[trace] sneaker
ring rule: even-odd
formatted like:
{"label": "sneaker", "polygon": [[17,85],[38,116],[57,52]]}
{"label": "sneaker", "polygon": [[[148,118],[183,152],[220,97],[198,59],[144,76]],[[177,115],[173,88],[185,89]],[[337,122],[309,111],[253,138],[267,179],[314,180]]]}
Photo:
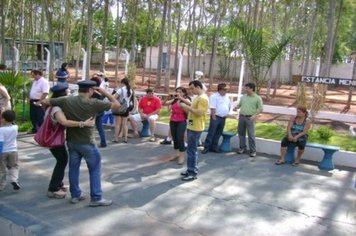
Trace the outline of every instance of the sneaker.
{"label": "sneaker", "polygon": [[250,157],[255,157],[256,156],[256,152],[250,152]]}
{"label": "sneaker", "polygon": [[172,141],[170,141],[166,139],[165,139],[159,143],[163,145],[168,145],[172,144]]}
{"label": "sneaker", "polygon": [[112,200],[100,199],[102,200],[96,201],[91,201],[89,204],[90,207],[95,207],[104,206],[108,206],[112,205],[113,201],[112,203]]}
{"label": "sneaker", "polygon": [[184,176],[188,176],[189,175],[187,171],[183,171],[185,172],[181,172],[180,175]]}
{"label": "sneaker", "polygon": [[70,202],[73,204],[76,204],[80,202],[81,201],[85,200],[87,198],[83,195],[82,195],[78,197],[72,197]]}
{"label": "sneaker", "polygon": [[12,185],[14,190],[18,190],[22,188],[21,187],[18,182],[11,182]]}
{"label": "sneaker", "polygon": [[53,192],[49,191],[47,193],[47,197],[50,198],[61,199],[66,197],[66,192],[64,192],[61,190]]}
{"label": "sneaker", "polygon": [[237,154],[242,154],[246,151],[243,149],[238,149],[237,152]]}
{"label": "sneaker", "polygon": [[197,179],[197,177],[196,176],[188,175],[181,178],[182,181],[192,181]]}

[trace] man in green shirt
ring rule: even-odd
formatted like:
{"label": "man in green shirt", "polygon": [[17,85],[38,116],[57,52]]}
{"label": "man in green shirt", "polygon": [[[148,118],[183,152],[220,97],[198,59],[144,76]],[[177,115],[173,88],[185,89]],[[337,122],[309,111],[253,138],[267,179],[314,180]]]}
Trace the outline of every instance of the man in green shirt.
{"label": "man in green shirt", "polygon": [[246,83],[244,89],[246,94],[242,96],[238,105],[236,109],[240,109],[239,114],[238,132],[239,140],[239,145],[240,147],[236,153],[241,154],[246,151],[246,130],[248,134],[249,148],[249,153],[250,157],[256,157],[255,132],[255,122],[258,114],[262,112],[263,108],[263,103],[261,97],[255,93],[255,87],[256,87],[254,83]]}

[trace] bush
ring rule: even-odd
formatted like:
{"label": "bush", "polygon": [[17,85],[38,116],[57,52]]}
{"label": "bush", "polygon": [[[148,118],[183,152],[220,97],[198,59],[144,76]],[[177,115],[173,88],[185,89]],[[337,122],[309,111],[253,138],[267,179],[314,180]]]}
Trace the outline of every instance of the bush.
{"label": "bush", "polygon": [[319,138],[322,142],[327,143],[334,134],[335,136],[335,132],[333,131],[329,128],[325,126],[320,126],[316,131],[317,134]]}

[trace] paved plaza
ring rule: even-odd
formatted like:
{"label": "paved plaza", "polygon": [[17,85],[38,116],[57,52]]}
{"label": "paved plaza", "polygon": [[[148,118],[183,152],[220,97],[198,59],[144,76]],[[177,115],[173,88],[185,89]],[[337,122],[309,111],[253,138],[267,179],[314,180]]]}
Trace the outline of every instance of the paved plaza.
{"label": "paved plaza", "polygon": [[[21,191],[14,191],[9,184],[5,190],[0,192],[0,235],[52,235],[98,236],[103,235],[137,236],[152,235],[158,236],[223,235],[311,235],[315,236],[336,235],[356,235],[356,178],[355,169],[339,168],[329,172],[319,170],[316,163],[304,163],[295,168],[290,165],[274,166],[277,156],[258,155],[253,160],[247,156],[234,153],[200,155],[199,163],[200,173],[197,180],[190,182],[182,182],[179,177],[185,166],[180,166],[173,162],[168,161],[168,154],[172,153],[172,146],[149,142],[144,139],[129,139],[129,143],[109,144],[108,148],[100,149],[102,156],[102,186],[105,198],[114,200],[113,206],[93,208],[88,207],[89,199],[74,205],[69,203],[70,198],[69,193],[65,199],[48,199],[46,195],[49,180],[55,161],[48,150],[35,145],[32,136],[19,135],[18,142],[21,164],[20,175]],[[88,171],[83,160],[80,177],[82,190],[89,196]],[[112,139],[112,131],[107,128],[108,141]]]}

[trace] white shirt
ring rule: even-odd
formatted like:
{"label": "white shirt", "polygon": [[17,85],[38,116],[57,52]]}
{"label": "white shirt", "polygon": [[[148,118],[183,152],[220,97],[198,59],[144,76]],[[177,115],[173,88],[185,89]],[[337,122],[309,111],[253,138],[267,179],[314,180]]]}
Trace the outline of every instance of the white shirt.
{"label": "white shirt", "polygon": [[223,96],[222,96],[217,92],[210,96],[209,101],[209,105],[210,109],[214,109],[216,110],[215,114],[218,116],[222,117],[226,117],[229,113],[231,107],[231,103],[229,98],[227,95]]}
{"label": "white shirt", "polygon": [[33,81],[29,96],[31,100],[32,99],[41,99],[42,95],[45,93],[49,94],[49,84],[47,80],[45,78],[41,77],[40,79],[36,80]]}
{"label": "white shirt", "polygon": [[127,87],[125,86],[121,87],[117,90],[116,94],[117,93],[118,94],[118,98],[120,98],[122,97],[120,96],[124,96],[122,98],[126,101],[128,106],[129,106],[130,99],[133,94],[132,88],[130,91],[130,96],[128,96],[128,94]]}
{"label": "white shirt", "polygon": [[8,126],[4,126],[0,127],[0,142],[3,142],[3,151],[1,152],[10,152],[17,151],[17,140],[16,140],[18,133],[18,126],[16,125],[12,125]]}

